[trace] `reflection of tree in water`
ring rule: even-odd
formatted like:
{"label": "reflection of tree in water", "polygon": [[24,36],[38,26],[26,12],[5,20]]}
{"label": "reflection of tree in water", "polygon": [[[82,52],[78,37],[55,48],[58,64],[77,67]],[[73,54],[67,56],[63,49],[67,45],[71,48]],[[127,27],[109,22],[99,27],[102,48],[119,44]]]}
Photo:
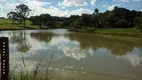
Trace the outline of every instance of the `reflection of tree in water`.
{"label": "reflection of tree in water", "polygon": [[22,32],[13,32],[12,37],[10,39],[10,43],[13,44],[17,44],[17,50],[24,53],[30,50],[31,46],[30,43],[29,43],[25,33],[25,31],[20,31]]}
{"label": "reflection of tree in water", "polygon": [[41,42],[50,42],[53,36],[53,33],[45,32],[37,32],[35,33],[31,33],[30,35],[31,37],[36,39],[40,41]]}
{"label": "reflection of tree in water", "polygon": [[73,33],[71,34],[67,34],[66,37],[68,37],[72,40],[75,40],[80,42],[80,48],[83,49],[92,48],[94,51],[98,48],[106,48],[112,51],[110,52],[115,55],[123,55],[127,53],[127,52],[132,50],[134,46],[135,47],[142,47],[142,43],[138,42],[127,41],[125,40],[121,40],[110,38],[105,37],[101,36],[99,36],[91,34],[74,33]]}

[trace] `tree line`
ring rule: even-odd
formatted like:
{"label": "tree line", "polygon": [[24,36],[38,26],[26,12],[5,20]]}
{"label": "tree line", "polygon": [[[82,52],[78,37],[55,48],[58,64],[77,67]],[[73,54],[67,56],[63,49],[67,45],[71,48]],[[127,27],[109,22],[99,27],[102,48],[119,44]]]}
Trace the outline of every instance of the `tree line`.
{"label": "tree line", "polygon": [[56,23],[52,16],[49,14],[42,14],[38,16],[32,16],[28,19],[32,22],[33,25],[39,25],[40,27],[41,28],[43,27],[41,26],[46,26],[47,27],[48,26],[50,28],[55,28],[56,27]]}
{"label": "tree line", "polygon": [[[102,13],[98,11],[100,10],[96,8],[93,13],[87,14],[83,13],[83,14],[79,16],[80,15],[72,15],[69,17],[64,17],[52,16],[49,14],[43,14],[34,16],[30,16],[28,19],[32,22],[33,25],[39,25],[41,29],[43,25],[51,28],[62,27],[70,27],[74,29],[87,29],[89,27],[96,29],[97,28],[135,28],[133,27],[141,28],[142,30],[142,13],[141,11],[131,10],[128,9],[115,6],[113,10],[111,11],[108,10]],[[17,20],[22,23],[23,21],[25,26],[25,20],[26,20],[28,16],[30,11],[31,11],[27,5],[23,4],[22,4],[18,6],[16,6],[16,12],[12,12],[8,13],[9,18],[10,18],[13,20],[13,24],[15,20]]]}
{"label": "tree line", "polygon": [[87,27],[98,28],[131,28],[136,27],[141,28],[142,26],[142,12],[140,11],[131,10],[124,8],[122,8],[115,6],[114,10],[110,11],[107,10],[106,12],[102,13],[101,14],[97,8],[96,8],[92,14],[82,14],[81,16],[77,15],[72,15],[69,17],[63,17],[51,16],[48,14],[42,14],[39,16],[34,16],[30,17],[30,19],[33,23],[35,25],[43,25],[50,24],[52,23],[54,27],[56,26],[67,27],[69,26],[73,28],[82,29],[87,29]]}
{"label": "tree line", "polygon": [[99,10],[97,9],[96,8],[92,14],[82,14],[81,16],[75,15],[70,16],[67,20],[63,21],[63,26],[73,26],[75,28],[82,28],[86,29],[87,27],[102,28],[126,28],[141,27],[142,25],[142,12],[133,10],[131,11],[125,8],[121,8],[116,6],[114,9],[115,10],[110,11],[107,11],[103,13],[99,13]]}

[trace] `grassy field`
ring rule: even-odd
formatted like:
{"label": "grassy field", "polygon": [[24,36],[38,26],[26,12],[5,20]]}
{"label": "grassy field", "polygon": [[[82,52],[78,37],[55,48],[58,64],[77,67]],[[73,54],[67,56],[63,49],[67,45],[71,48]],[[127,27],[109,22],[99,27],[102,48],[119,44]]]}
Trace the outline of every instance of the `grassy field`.
{"label": "grassy field", "polygon": [[121,33],[126,34],[141,34],[139,29],[133,28],[125,28],[127,29],[123,28],[117,28],[113,29],[98,29],[97,28],[96,33],[114,33],[123,34]]}
{"label": "grassy field", "polygon": [[140,29],[132,28],[116,28],[114,29],[98,29],[94,32],[97,33],[104,34],[117,35],[130,36],[137,36],[138,37],[142,35],[140,31]]}
{"label": "grassy field", "polygon": [[39,26],[31,25],[32,23],[28,20],[26,20],[26,27],[23,26],[23,24],[19,24],[19,22],[15,21],[15,24],[12,24],[12,20],[6,19],[0,19],[0,30],[5,30],[18,29],[39,29]]}
{"label": "grassy field", "polygon": [[[83,29],[79,30],[74,30],[78,32],[92,33],[101,34],[114,35],[126,36],[137,37],[142,37],[142,32],[141,34],[140,29],[134,28],[107,28],[109,29],[101,28],[96,28],[98,29],[90,28],[85,29],[87,30]],[[73,29],[72,31],[74,31]]]}

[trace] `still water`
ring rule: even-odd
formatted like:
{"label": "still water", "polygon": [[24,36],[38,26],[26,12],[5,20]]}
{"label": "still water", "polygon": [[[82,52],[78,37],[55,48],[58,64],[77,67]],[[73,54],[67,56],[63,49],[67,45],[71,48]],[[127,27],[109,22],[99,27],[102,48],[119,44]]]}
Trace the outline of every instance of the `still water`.
{"label": "still water", "polygon": [[48,66],[52,56],[53,54],[53,57],[50,65],[48,74],[52,77],[53,80],[142,80],[142,39],[138,38],[122,37],[109,36],[92,34],[90,33],[81,33],[69,32],[68,30],[64,29],[53,29],[49,30],[28,30],[22,31],[24,30],[16,31],[2,31],[0,32],[0,36],[4,36],[9,37],[10,55],[10,71],[16,70],[15,69],[15,65],[16,65],[20,66],[22,62],[21,56],[23,56],[25,61],[26,68],[30,71],[32,71],[40,60],[42,59],[41,64],[42,68],[43,69],[38,72],[44,72],[46,67]]}

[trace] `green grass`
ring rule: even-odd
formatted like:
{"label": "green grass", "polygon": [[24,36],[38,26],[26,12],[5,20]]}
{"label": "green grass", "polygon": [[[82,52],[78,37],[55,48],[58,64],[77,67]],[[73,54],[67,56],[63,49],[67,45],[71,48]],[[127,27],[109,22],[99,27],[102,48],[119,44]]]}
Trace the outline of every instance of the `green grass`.
{"label": "green grass", "polygon": [[0,19],[0,30],[7,30],[20,29],[39,29],[41,28],[37,25],[32,25],[32,22],[28,20],[26,20],[26,27],[23,26],[23,24],[19,24],[19,22],[17,21],[15,21],[15,24],[12,24],[12,20],[6,19]]}
{"label": "green grass", "polygon": [[76,30],[70,29],[72,31],[82,32],[89,33],[94,33],[101,34],[114,35],[126,36],[137,37],[142,37],[142,32],[141,34],[140,29],[134,28],[107,28],[109,29],[103,28],[99,28],[95,29],[90,27],[86,29],[80,29]]}
{"label": "green grass", "polygon": [[112,29],[98,29],[94,32],[96,33],[103,34],[116,35],[128,36],[137,37],[142,37],[141,35],[142,35],[140,31],[140,29],[132,28],[112,28],[114,29],[110,28]]}
{"label": "green grass", "polygon": [[120,33],[127,34],[141,34],[139,29],[133,28],[112,28],[110,29],[97,29],[96,32],[101,33],[115,33],[122,34]]}

